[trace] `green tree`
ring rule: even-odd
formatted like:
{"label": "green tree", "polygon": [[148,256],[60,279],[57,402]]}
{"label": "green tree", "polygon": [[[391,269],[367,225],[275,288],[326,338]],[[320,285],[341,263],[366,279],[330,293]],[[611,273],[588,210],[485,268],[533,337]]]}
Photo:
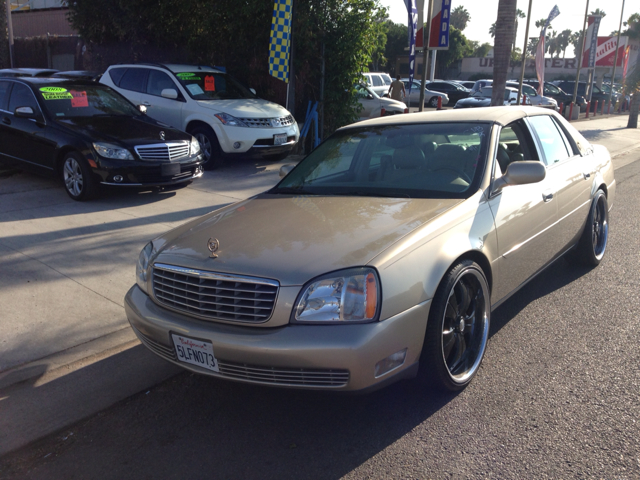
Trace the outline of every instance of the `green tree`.
{"label": "green tree", "polygon": [[[535,22],[536,29],[537,28],[543,29],[541,28],[543,28],[545,23],[546,23],[546,18],[543,18]],[[550,29],[552,28],[550,23],[547,28]]]}
{"label": "green tree", "polygon": [[563,52],[563,59],[566,55],[566,50],[571,43],[573,32],[569,29],[564,29],[559,35],[558,47]]}
{"label": "green tree", "polygon": [[496,33],[496,22],[493,22],[489,29],[489,33],[492,38],[494,38]]}
{"label": "green tree", "polygon": [[487,54],[493,47],[490,43],[486,42],[481,45],[476,46],[473,52],[472,56],[475,57],[485,57]]}
{"label": "green tree", "polygon": [[404,48],[408,46],[408,29],[407,25],[396,24],[389,20],[386,23],[387,33],[387,37],[384,54],[387,59],[387,64],[389,68],[389,72],[395,77],[396,73],[396,65],[398,57],[406,55]]}
{"label": "green tree", "polygon": [[598,8],[598,9],[591,11],[589,15],[597,16],[601,16],[603,19],[606,15],[606,13],[602,10]]}
{"label": "green tree", "polygon": [[439,51],[437,55],[436,68],[438,77],[444,77],[444,71],[460,60],[473,54],[473,49],[471,43],[461,31],[455,27],[451,25],[449,35],[449,49]]}
{"label": "green tree", "polygon": [[450,24],[454,27],[461,31],[464,30],[471,19],[470,13],[463,6],[459,6],[454,9],[451,12]]}
{"label": "green tree", "polygon": [[517,8],[515,20],[515,25],[514,38],[513,42],[512,51],[516,47],[515,43],[517,39],[518,23],[518,19],[521,19],[526,18],[526,14],[521,10]]}
{"label": "green tree", "polygon": [[511,49],[515,31],[515,22],[517,6],[517,0],[499,0],[498,8],[498,12],[495,29],[494,61],[493,76],[492,100],[491,105],[502,105],[504,96],[505,85],[510,61]]}
{"label": "green tree", "polygon": [[627,28],[621,32],[621,35],[627,36],[633,39],[640,39],[640,13],[634,13],[622,24]]}

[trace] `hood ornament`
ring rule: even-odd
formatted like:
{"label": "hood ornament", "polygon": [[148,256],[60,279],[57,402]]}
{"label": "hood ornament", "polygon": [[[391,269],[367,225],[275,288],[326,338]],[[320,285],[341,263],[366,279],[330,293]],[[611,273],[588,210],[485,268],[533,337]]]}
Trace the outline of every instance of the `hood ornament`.
{"label": "hood ornament", "polygon": [[208,241],[207,246],[211,254],[209,258],[218,258],[218,255],[214,252],[218,251],[220,244],[219,240],[215,238],[210,238]]}
{"label": "hood ornament", "polygon": [[165,138],[165,133],[164,131],[160,131],[159,135],[161,140],[163,140],[164,142]]}

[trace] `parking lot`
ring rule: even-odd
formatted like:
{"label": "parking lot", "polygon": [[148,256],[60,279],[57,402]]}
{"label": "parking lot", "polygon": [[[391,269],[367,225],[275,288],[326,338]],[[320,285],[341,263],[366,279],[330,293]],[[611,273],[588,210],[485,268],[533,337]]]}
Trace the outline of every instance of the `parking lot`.
{"label": "parking lot", "polygon": [[[562,260],[497,311],[493,319],[491,344],[478,379],[460,395],[427,397],[427,393],[407,382],[367,397],[345,397],[240,386],[183,373],[155,388],[150,388],[178,372],[140,346],[130,330],[123,309],[123,296],[134,282],[135,262],[141,247],[153,237],[196,216],[263,191],[278,181],[278,167],[297,158],[276,162],[243,161],[209,173],[186,189],[108,191],[95,201],[84,203],[71,201],[56,181],[7,170],[0,179],[0,300],[2,304],[0,367],[0,442],[2,454],[50,433],[65,430],[6,458],[0,474],[13,478],[100,478],[113,467],[111,478],[162,477],[172,457],[193,458],[193,463],[182,461],[180,477],[205,465],[220,477],[283,478],[297,472],[302,478],[349,476],[364,478],[386,472],[391,476],[433,476],[516,478],[536,470],[538,478],[611,476],[634,479],[640,472],[640,452],[633,418],[638,418],[637,392],[638,384],[636,344],[638,307],[637,258],[639,231],[635,206],[640,203],[637,131],[625,131],[626,116],[575,124],[594,143],[605,143],[614,155],[619,191],[612,217],[611,249],[603,265],[594,271],[570,269]],[[73,423],[115,405],[100,415],[71,427]],[[133,458],[144,444],[144,461]],[[247,461],[246,448],[255,453]]]}

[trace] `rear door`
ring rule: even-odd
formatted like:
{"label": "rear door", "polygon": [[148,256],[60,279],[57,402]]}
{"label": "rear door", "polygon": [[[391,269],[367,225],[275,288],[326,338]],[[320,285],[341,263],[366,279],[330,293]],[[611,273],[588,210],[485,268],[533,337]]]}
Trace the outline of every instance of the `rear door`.
{"label": "rear door", "polygon": [[141,95],[146,89],[148,69],[144,68],[127,68],[120,80],[116,89],[131,102],[135,105],[141,105]]}
{"label": "rear door", "polygon": [[[148,69],[148,73],[145,91],[140,93],[140,98],[141,104],[147,106],[147,115],[152,118],[167,124],[175,128],[182,130],[182,118],[183,108],[185,101],[178,87],[169,75],[163,71],[152,69]],[[165,98],[161,96],[162,91],[166,89],[174,89],[178,94],[178,98],[174,99]]]}

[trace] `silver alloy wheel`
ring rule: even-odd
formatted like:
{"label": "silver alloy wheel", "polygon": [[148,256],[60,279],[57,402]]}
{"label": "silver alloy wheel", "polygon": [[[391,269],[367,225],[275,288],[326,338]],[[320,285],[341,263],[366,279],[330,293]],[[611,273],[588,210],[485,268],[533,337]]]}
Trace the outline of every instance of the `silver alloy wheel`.
{"label": "silver alloy wheel", "polygon": [[204,156],[204,163],[208,162],[211,157],[212,149],[211,143],[208,137],[203,133],[198,133],[194,136],[199,143]]}
{"label": "silver alloy wheel", "polygon": [[64,180],[65,186],[69,193],[75,197],[81,196],[84,186],[84,177],[80,166],[76,159],[70,156],[65,161],[63,168]]}
{"label": "silver alloy wheel", "polygon": [[487,284],[480,272],[474,268],[466,268],[460,273],[449,293],[442,322],[442,338],[441,343],[442,357],[451,380],[459,384],[464,384],[475,374],[481,362],[487,344],[489,329],[489,297]]}
{"label": "silver alloy wheel", "polygon": [[438,98],[440,97],[434,96],[429,101],[429,106],[436,108],[438,104]]}
{"label": "silver alloy wheel", "polygon": [[608,215],[606,198],[604,195],[600,195],[596,202],[591,229],[591,235],[593,250],[595,256],[597,260],[601,260],[604,255],[606,249],[608,238]]}

